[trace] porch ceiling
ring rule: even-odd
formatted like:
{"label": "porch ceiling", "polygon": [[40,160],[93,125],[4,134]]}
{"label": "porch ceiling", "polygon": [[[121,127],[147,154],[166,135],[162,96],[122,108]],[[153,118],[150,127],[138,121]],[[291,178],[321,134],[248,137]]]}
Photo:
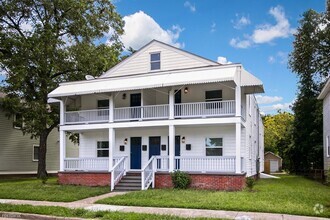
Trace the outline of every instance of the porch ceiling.
{"label": "porch ceiling", "polygon": [[[56,98],[68,96],[89,94],[124,91],[143,89],[154,88],[169,87],[173,86],[195,84],[210,83],[232,81],[237,82],[238,74],[238,68],[242,67],[239,65],[227,65],[225,66],[220,66],[204,68],[200,68],[176,71],[169,71],[158,73],[148,73],[139,75],[118,77],[114,77],[66,83],[61,84],[58,88],[52,91],[49,95],[50,98]],[[258,92],[263,92],[262,82],[251,74],[244,70],[241,78],[242,86],[251,87],[259,87]]]}

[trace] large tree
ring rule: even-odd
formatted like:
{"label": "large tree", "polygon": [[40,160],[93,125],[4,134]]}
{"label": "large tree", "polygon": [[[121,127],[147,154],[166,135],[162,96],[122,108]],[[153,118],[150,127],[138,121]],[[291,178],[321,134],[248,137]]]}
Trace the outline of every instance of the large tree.
{"label": "large tree", "polygon": [[39,138],[39,149],[38,178],[46,177],[46,160],[47,138],[49,134],[59,123],[59,112],[58,107],[47,104],[47,94],[57,87],[60,82],[84,79],[85,74],[97,76],[118,62],[118,57],[122,50],[122,45],[119,40],[119,36],[123,33],[123,21],[121,17],[116,11],[114,5],[108,0],[95,0],[91,1],[79,0],[0,0],[0,70],[7,74],[2,90],[7,94],[3,105],[9,114],[18,113],[22,116],[24,123],[22,130],[24,134],[30,134],[32,138]]}
{"label": "large tree", "polygon": [[322,103],[317,98],[325,80],[329,77],[330,57],[330,39],[329,10],[325,13],[318,13],[313,10],[309,10],[303,14],[299,27],[295,35],[295,39],[293,44],[294,48],[290,55],[289,66],[297,75],[299,80],[297,98],[293,106],[293,110],[295,114],[293,133],[293,144],[288,151],[290,158],[292,171],[306,170],[312,168],[322,168],[323,161],[322,150]]}
{"label": "large tree", "polygon": [[292,134],[294,115],[287,112],[283,112],[279,111],[276,115],[267,115],[263,117],[264,128],[265,138],[264,142],[265,148],[265,152],[270,151],[275,153],[282,157],[284,160],[287,158],[285,153],[291,144],[292,140]]}

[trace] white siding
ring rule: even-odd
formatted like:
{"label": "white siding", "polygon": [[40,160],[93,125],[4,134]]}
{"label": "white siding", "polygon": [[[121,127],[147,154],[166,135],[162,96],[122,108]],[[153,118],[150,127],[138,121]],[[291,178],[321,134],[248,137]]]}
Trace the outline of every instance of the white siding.
{"label": "white siding", "polygon": [[245,146],[245,153],[244,158],[247,158],[244,162],[246,167],[247,176],[251,176],[256,174],[256,169],[258,157],[260,160],[260,171],[261,173],[264,169],[263,163],[264,159],[263,128],[262,121],[259,112],[257,103],[254,95],[246,95],[246,110],[247,114],[246,121],[246,134],[244,135],[246,139]]}
{"label": "white siding", "polygon": [[[220,126],[215,126],[209,127],[210,126],[176,127],[176,135],[185,136],[186,142],[181,144],[181,156],[206,156],[205,143],[205,138],[210,137],[223,137],[223,156],[235,156],[235,126],[234,125]],[[168,156],[168,127],[158,127],[156,128],[142,128],[136,129],[132,128],[124,129],[118,129],[115,131],[116,135],[114,154],[115,157],[124,156],[130,156],[130,137],[142,137],[142,145],[146,145],[149,146],[149,137],[154,136],[161,136],[161,144],[166,144],[166,151],[161,151],[162,156]],[[96,130],[94,131],[87,131],[80,134],[80,148],[79,157],[96,157],[97,141],[108,141],[108,130]],[[147,151],[142,151],[142,167],[149,160],[149,147],[147,147]],[[128,142],[125,146],[125,151],[120,151],[119,146],[124,144],[124,139],[127,138]],[[186,144],[191,144],[191,151],[186,150]]]}
{"label": "white siding", "polygon": [[211,65],[218,65],[215,63],[175,48],[156,42],[152,43],[140,51],[123,61],[124,62],[116,66],[103,75],[102,77],[113,76],[119,76],[130,75],[134,74],[151,72],[150,69],[150,53],[160,52],[161,60],[161,67],[160,71],[179,69],[188,68],[199,67]]}
{"label": "white siding", "polygon": [[328,156],[327,147],[327,138],[328,136],[330,140],[330,92],[329,92],[323,101],[323,130],[324,148],[324,169],[327,170],[330,168],[330,157]]}

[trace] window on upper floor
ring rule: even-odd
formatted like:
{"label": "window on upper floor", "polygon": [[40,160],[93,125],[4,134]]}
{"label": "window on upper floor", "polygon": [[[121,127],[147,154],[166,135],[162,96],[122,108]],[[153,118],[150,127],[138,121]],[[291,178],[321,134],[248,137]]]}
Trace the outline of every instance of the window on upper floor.
{"label": "window on upper floor", "polygon": [[156,52],[158,53],[151,53],[150,56],[150,70],[160,70],[161,65],[160,56],[160,52]]}
{"label": "window on upper floor", "polygon": [[21,114],[16,114],[12,117],[14,117],[13,123],[13,127],[16,129],[22,129],[23,125],[24,125],[23,122],[23,118]]}
{"label": "window on upper floor", "polygon": [[223,156],[223,138],[207,138],[205,139],[206,151],[206,156]]}
{"label": "window on upper floor", "polygon": [[98,100],[97,105],[98,109],[109,109],[109,100],[107,99],[103,100]]}
{"label": "window on upper floor", "polygon": [[32,158],[33,161],[38,161],[39,157],[39,145],[33,145],[33,149]]}
{"label": "window on upper floor", "polygon": [[221,102],[219,106],[219,103],[215,103],[213,102],[221,101],[222,101],[222,90],[212,90],[210,91],[205,91],[205,101],[207,102],[211,102],[213,103],[206,103],[206,108],[209,109],[221,108]]}
{"label": "window on upper floor", "polygon": [[97,157],[109,157],[109,142],[107,141],[98,141],[97,144]]}

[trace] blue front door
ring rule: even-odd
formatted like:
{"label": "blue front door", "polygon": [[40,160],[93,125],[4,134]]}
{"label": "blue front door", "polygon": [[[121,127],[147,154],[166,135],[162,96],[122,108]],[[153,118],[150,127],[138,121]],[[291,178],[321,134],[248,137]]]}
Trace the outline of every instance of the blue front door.
{"label": "blue front door", "polygon": [[[180,145],[181,137],[179,136],[175,136],[175,156],[181,156],[180,149]],[[175,161],[176,165],[175,163],[175,169],[178,170],[180,169],[180,159],[176,159]]]}
{"label": "blue front door", "polygon": [[130,156],[131,164],[130,162],[131,169],[141,169],[141,137],[131,137],[131,148]]}
{"label": "blue front door", "polygon": [[158,136],[156,137],[149,137],[149,160],[152,156],[156,156],[160,155],[161,139],[162,138]]}

